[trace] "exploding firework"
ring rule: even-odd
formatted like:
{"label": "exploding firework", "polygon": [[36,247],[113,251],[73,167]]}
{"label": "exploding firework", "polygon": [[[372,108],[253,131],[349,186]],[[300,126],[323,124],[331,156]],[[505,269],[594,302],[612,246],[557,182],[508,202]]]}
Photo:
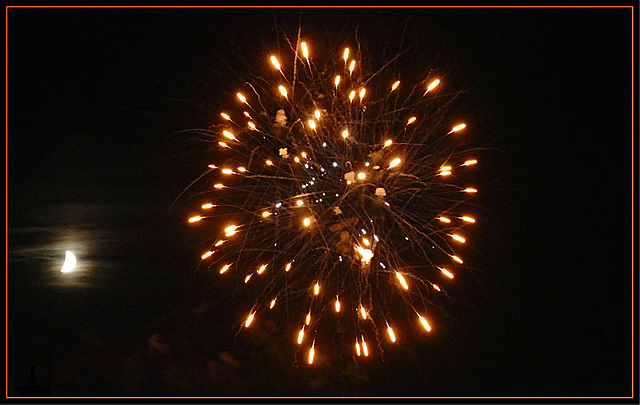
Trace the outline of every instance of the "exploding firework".
{"label": "exploding firework", "polygon": [[457,93],[444,91],[444,78],[428,73],[412,83],[405,83],[392,61],[372,70],[358,51],[347,47],[316,57],[311,44],[299,38],[283,50],[269,54],[255,79],[239,85],[226,110],[217,112],[216,122],[204,132],[219,151],[204,177],[210,183],[198,210],[187,219],[194,226],[206,226],[211,235],[210,244],[201,254],[204,269],[255,294],[244,316],[238,320],[240,328],[250,328],[275,311],[286,310],[291,342],[311,365],[318,354],[317,342],[339,330],[346,347],[352,348],[354,357],[369,357],[386,344],[395,345],[408,333],[434,333],[438,326],[439,303],[458,273],[465,270],[464,247],[468,242],[468,228],[476,222],[468,204],[478,191],[470,181],[477,159],[461,146],[469,135],[467,124],[449,119],[447,108]]}

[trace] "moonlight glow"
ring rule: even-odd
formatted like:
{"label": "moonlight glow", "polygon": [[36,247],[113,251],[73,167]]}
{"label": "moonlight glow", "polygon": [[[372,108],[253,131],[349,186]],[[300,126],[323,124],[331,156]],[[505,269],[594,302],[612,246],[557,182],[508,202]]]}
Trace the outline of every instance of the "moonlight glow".
{"label": "moonlight glow", "polygon": [[76,265],[76,258],[74,254],[70,251],[66,251],[65,256],[65,260],[63,266],[60,271],[63,273],[67,273],[73,271]]}

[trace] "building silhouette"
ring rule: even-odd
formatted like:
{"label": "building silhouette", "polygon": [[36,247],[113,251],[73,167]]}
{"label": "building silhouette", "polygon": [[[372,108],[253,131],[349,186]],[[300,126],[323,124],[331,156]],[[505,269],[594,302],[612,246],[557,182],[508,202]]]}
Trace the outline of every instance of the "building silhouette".
{"label": "building silhouette", "polygon": [[16,391],[18,396],[32,397],[50,396],[50,391],[48,387],[40,385],[38,385],[35,370],[35,366],[32,366],[31,369],[27,384],[25,386],[17,387]]}

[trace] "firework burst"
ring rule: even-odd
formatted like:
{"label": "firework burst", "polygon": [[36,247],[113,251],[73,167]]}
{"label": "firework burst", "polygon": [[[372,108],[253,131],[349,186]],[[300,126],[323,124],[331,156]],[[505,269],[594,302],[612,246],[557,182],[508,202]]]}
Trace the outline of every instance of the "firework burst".
{"label": "firework burst", "polygon": [[239,86],[226,110],[218,112],[215,123],[204,131],[219,150],[204,179],[210,179],[209,188],[197,211],[186,219],[193,226],[206,226],[211,235],[209,247],[201,253],[203,268],[228,282],[240,284],[256,297],[239,323],[239,328],[250,328],[275,311],[286,309],[291,342],[311,365],[318,356],[317,343],[338,331],[356,359],[373,356],[375,351],[400,342],[409,333],[435,333],[438,327],[439,301],[460,271],[465,271],[464,246],[470,242],[466,230],[476,222],[468,203],[478,191],[469,180],[478,160],[460,146],[470,134],[467,124],[449,119],[447,107],[457,94],[444,92],[444,78],[428,73],[413,83],[406,83],[395,69],[396,58],[374,70],[367,66],[358,52],[348,47],[323,55],[315,54],[313,45],[299,38],[285,50],[267,54],[259,76]]}

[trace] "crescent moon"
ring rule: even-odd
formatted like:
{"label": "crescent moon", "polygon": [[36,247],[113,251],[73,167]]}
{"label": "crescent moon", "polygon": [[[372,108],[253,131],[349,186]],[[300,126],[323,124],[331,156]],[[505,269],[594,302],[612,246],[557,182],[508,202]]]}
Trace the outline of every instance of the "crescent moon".
{"label": "crescent moon", "polygon": [[63,273],[71,272],[75,267],[76,265],[76,258],[74,254],[70,251],[66,251],[66,254],[64,263],[62,268],[60,271]]}

